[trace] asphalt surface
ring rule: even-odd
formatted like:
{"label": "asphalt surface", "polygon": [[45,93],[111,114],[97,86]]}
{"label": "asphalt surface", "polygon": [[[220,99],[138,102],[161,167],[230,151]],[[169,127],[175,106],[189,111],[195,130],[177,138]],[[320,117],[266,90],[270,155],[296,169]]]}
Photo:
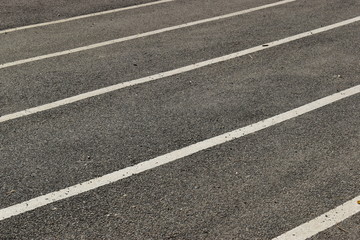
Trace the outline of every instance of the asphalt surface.
{"label": "asphalt surface", "polygon": [[[356,95],[261,131],[89,192],[54,203],[0,222],[0,239],[271,239],[344,203],[360,194],[360,96]],[[147,160],[209,138],[265,119],[359,84],[360,68],[360,23],[354,23],[340,28],[238,58],[152,82],[124,89],[0,124],[0,208],[4,208]],[[238,51],[355,17],[360,14],[360,2],[355,0],[299,0],[295,2],[234,17],[72,54],[0,69],[0,116],[104,87],[173,69]],[[69,49],[238,11],[274,2],[267,0],[197,0],[177,0],[172,2],[59,24],[0,35],[0,64]],[[143,3],[148,1],[60,1],[33,1],[1,1],[0,29]],[[311,239],[360,239],[360,223],[358,214],[317,235]]]}
{"label": "asphalt surface", "polygon": [[100,1],[92,0],[79,0],[75,1],[65,0],[12,0],[14,1],[1,0],[0,3],[0,29],[5,29],[50,21],[86,14],[118,8],[131,6],[144,3],[153,2],[150,0],[104,0]]}

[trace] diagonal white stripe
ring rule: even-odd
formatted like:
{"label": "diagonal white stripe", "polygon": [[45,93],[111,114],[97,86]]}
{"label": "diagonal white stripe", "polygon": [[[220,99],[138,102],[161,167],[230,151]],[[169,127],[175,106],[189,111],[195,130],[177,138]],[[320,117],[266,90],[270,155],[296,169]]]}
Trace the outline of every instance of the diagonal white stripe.
{"label": "diagonal white stripe", "polygon": [[304,240],[309,238],[335,225],[356,214],[360,212],[360,204],[357,203],[357,201],[360,201],[360,195],[329,211],[318,217],[299,226],[273,239],[274,240]]}
{"label": "diagonal white stripe", "polygon": [[129,10],[148,6],[155,5],[163,3],[175,1],[176,0],[161,0],[159,1],[158,1],[142,4],[126,7],[109,10],[100,12],[77,16],[69,18],[63,19],[47,22],[35,24],[24,26],[8,29],[2,30],[1,29],[0,34],[3,34],[22,30],[39,27],[61,23],[63,23],[76,20],[97,16],[114,13]]}
{"label": "diagonal white stripe", "polygon": [[[360,93],[360,85],[356,86],[312,102],[302,106],[256,123],[235,130],[188,146],[183,148],[129,167],[105,175],[61,190],[37,197],[27,201],[5,208],[0,210],[0,221],[38,208],[59,201],[112,183],[131,176],[160,166],[177,160],[209,148],[234,140],[280,123],[312,111],[353,95]],[[351,210],[349,214],[355,214],[356,210]]]}

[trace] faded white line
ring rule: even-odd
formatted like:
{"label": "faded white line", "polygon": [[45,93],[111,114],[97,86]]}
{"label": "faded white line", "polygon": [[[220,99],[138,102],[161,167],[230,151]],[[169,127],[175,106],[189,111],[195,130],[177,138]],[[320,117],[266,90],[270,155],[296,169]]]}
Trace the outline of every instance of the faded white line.
{"label": "faded white line", "polygon": [[304,240],[309,238],[335,225],[356,214],[360,212],[360,205],[356,202],[360,200],[360,195],[329,211],[318,217],[299,226],[273,239],[274,240]]}
{"label": "faded white line", "polygon": [[359,21],[360,21],[360,16],[351,19],[303,33],[268,43],[220,57],[197,63],[183,67],[168,71],[145,77],[117,84],[85,93],[60,100],[50,103],[5,115],[0,117],[0,123],[48,110],[65,105],[83,100],[92,97],[100,95],[124,88],[157,80],[167,77],[187,72],[207,66],[229,60],[266,49],[287,43],[303,38],[353,23]]}
{"label": "faded white line", "polygon": [[2,30],[1,29],[0,34],[3,34],[22,30],[39,27],[45,26],[62,23],[92,17],[97,16],[114,13],[133,9],[140,8],[153,5],[175,1],[176,0],[161,0],[159,1],[142,4],[126,7],[109,10],[100,12],[77,16],[69,18],[52,21],[41,23],[24,26],[8,29]]}
{"label": "faded white line", "polygon": [[[0,210],[0,220],[2,220],[33,210],[46,205],[52,203],[101,187],[131,176],[160,166],[177,160],[209,148],[234,140],[280,123],[312,111],[353,95],[360,93],[360,85],[356,86],[312,102],[302,106],[256,123],[247,126],[188,146],[183,148],[166,154],[143,162],[133,166],[125,168],[103,176],[57,191],[44,195],[35,198]],[[355,213],[355,211],[351,209],[350,214]]]}
{"label": "faded white line", "polygon": [[44,55],[29,58],[15,61],[2,64],[0,64],[0,69],[23,64],[36,61],[70,54],[102,47],[114,44],[136,39],[158,34],[180,29],[193,26],[223,19],[233,17],[252,12],[272,7],[292,2],[297,0],[285,0],[282,1],[257,7],[228,14],[196,21],[170,27],[160,29],[139,34],[129,36],[107,41],[89,45],[72,49],[66,50]]}

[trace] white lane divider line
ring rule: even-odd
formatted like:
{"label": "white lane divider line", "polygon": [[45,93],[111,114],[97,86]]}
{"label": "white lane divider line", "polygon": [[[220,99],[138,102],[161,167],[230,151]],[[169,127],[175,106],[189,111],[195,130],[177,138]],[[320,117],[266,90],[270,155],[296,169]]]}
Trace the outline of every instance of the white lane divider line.
{"label": "white lane divider line", "polygon": [[174,26],[164,28],[156,30],[138,34],[129,36],[107,41],[89,45],[72,49],[57,52],[38,56],[20,60],[15,61],[2,64],[0,64],[0,69],[23,64],[36,61],[70,54],[88,50],[106,46],[127,41],[145,37],[167,32],[184,28],[206,23],[223,19],[233,17],[252,12],[272,7],[292,2],[297,0],[284,0],[279,2],[278,2],[257,7],[228,14],[196,21]]}
{"label": "white lane divider line", "polygon": [[[115,182],[120,180],[143,172],[177,160],[204,150],[242,137],[256,132],[304,114],[312,111],[353,95],[360,93],[360,85],[356,86],[323,98],[317,100],[302,106],[294,109],[261,121],[223,134],[188,146],[146,161],[140,163],[133,166],[122,169],[100,177],[89,180],[85,182],[68,187],[64,189],[46,194],[18,204],[5,208],[0,210],[0,221],[44,206],[83,193]],[[348,211],[351,214],[355,213],[359,210],[352,209]]]}
{"label": "white lane divider line", "polygon": [[174,1],[176,0],[160,0],[158,1],[152,2],[126,7],[109,10],[105,11],[99,12],[83,15],[58,20],[41,23],[24,26],[8,29],[2,30],[1,29],[0,34],[3,34],[22,30],[39,27],[57,24],[87,18],[97,16],[114,13],[133,9],[154,5],[165,3]]}
{"label": "white lane divider line", "polygon": [[273,239],[274,240],[304,240],[309,238],[331,227],[360,212],[360,205],[356,202],[360,200],[360,195],[327,212],[322,215],[299,226]]}
{"label": "white lane divider line", "polygon": [[124,88],[157,80],[183,73],[222,62],[226,61],[259,51],[294,41],[303,38],[327,31],[359,21],[360,21],[360,16],[355,18],[354,18],[306,32],[275,41],[237,52],[208,60],[193,64],[183,67],[164,72],[141,78],[113,85],[67,98],[28,109],[13,113],[1,116],[0,119],[0,123],[19,118],[55,108],[76,102],[89,98],[107,93]]}

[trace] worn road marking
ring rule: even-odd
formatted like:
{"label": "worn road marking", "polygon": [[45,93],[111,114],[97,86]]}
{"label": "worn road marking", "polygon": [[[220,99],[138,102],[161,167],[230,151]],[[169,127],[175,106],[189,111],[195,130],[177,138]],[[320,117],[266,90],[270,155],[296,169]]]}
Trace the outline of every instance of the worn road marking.
{"label": "worn road marking", "polygon": [[[206,149],[231,141],[267,128],[285,121],[312,111],[353,95],[360,93],[360,85],[356,86],[323,98],[317,100],[294,109],[261,121],[209,139],[202,141],[196,143],[180,149],[140,163],[88,181],[68,187],[64,189],[46,194],[18,204],[5,208],[0,210],[0,220],[2,220],[39,208],[48,204],[56,202],[101,187],[142,172],[146,171],[191,155]],[[354,210],[350,210],[346,217],[357,212]]]}
{"label": "worn road marking", "polygon": [[77,16],[69,18],[52,21],[41,23],[24,26],[8,29],[2,30],[1,29],[0,34],[3,34],[22,30],[39,27],[57,24],[59,23],[63,23],[76,20],[97,16],[114,13],[129,10],[148,6],[155,5],[163,3],[175,1],[176,0],[161,0],[159,1],[142,4],[126,7],[109,10],[100,12]]}
{"label": "worn road marking", "polygon": [[360,212],[360,206],[356,201],[360,199],[360,195],[349,201],[327,212],[320,216],[297,227],[273,239],[274,240],[304,240],[309,238],[335,225],[356,214]]}
{"label": "worn road marking", "polygon": [[168,27],[156,30],[138,34],[129,36],[107,41],[89,45],[72,49],[57,52],[38,56],[20,60],[15,61],[2,64],[0,64],[0,69],[23,64],[36,61],[70,54],[102,47],[114,44],[144,37],[158,34],[175,30],[193,26],[210,22],[232,17],[264,9],[284,4],[296,1],[297,0],[285,0],[282,1],[257,7],[228,14],[196,21],[191,22],[179,25]]}
{"label": "worn road marking", "polygon": [[207,66],[229,60],[266,49],[287,43],[303,38],[353,23],[359,21],[360,21],[360,16],[355,18],[354,18],[306,32],[258,46],[237,52],[227,55],[193,64],[183,67],[168,71],[145,77],[117,84],[81,94],[53,102],[6,115],[0,117],[0,123],[48,110],[69,104],[83,100],[92,97],[100,95],[124,88],[157,80],[167,77],[187,72]]}

